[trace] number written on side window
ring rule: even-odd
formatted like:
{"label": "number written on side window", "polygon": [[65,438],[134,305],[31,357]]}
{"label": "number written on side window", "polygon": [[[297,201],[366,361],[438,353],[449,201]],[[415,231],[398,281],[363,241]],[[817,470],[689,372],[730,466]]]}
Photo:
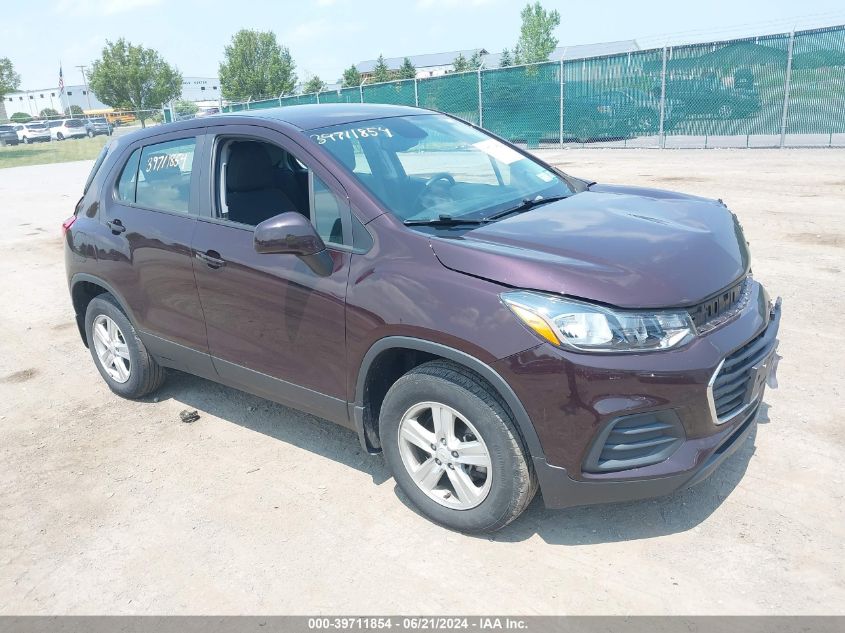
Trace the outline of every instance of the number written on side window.
{"label": "number written on side window", "polygon": [[139,207],[181,213],[188,213],[190,208],[190,188],[192,168],[195,146],[195,138],[177,140],[143,147],[141,152],[136,185],[135,202]]}

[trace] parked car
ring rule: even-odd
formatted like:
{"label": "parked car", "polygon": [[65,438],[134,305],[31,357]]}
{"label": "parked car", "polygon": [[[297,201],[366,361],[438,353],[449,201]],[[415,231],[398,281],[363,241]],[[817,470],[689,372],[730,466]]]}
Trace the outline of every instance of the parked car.
{"label": "parked car", "polygon": [[[712,71],[701,75],[677,71],[666,81],[665,92],[666,98],[682,104],[686,114],[702,118],[715,118],[724,120],[750,117],[760,110],[761,102],[759,91],[755,83],[753,72],[749,69],[738,69],[732,74],[721,76]],[[662,88],[657,84],[652,91],[659,97]]]}
{"label": "parked car", "polygon": [[220,113],[219,107],[211,106],[206,107],[200,107],[195,116],[199,118],[200,117],[205,117],[215,115]]}
{"label": "parked car", "polygon": [[45,142],[50,141],[50,131],[47,125],[42,122],[32,122],[25,124],[16,124],[15,129],[19,141],[27,144],[35,142]]}
{"label": "parked car", "polygon": [[16,145],[20,142],[14,125],[0,125],[0,146],[12,145]]}
{"label": "parked car", "polygon": [[59,141],[71,138],[81,138],[87,136],[88,132],[86,128],[85,120],[80,118],[75,119],[71,118],[54,121],[50,121],[48,125],[52,139]]}
{"label": "parked car", "polygon": [[754,427],[767,384],[775,386],[781,307],[751,275],[747,242],[736,216],[720,201],[655,189],[596,183],[569,176],[519,148],[451,116],[410,107],[367,104],[322,104],[262,110],[141,130],[110,141],[96,160],[73,215],[63,223],[67,277],[79,332],[102,378],[116,395],[141,398],[161,387],[168,367],[186,371],[290,406],[354,429],[364,450],[383,454],[403,494],[428,518],[456,530],[482,533],[503,527],[524,511],[539,487],[549,508],[647,498],[699,483],[741,446]]}
{"label": "parked car", "polygon": [[105,135],[109,136],[113,133],[113,128],[106,118],[102,117],[96,117],[92,118],[85,119],[85,124],[86,132],[89,137],[93,137],[97,135]]}

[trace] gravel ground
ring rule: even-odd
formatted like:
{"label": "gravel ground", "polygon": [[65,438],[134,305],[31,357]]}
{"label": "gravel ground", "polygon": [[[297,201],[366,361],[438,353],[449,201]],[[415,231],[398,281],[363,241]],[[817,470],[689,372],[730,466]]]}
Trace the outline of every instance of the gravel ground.
{"label": "gravel ground", "polygon": [[[574,174],[608,182],[652,185],[723,198],[740,217],[752,247],[755,275],[784,300],[779,391],[768,392],[756,434],[704,484],[663,499],[551,512],[536,500],[522,518],[492,538],[471,538],[436,527],[410,509],[379,459],[363,454],[351,432],[281,406],[190,376],[174,372],[157,398],[135,403],[113,396],[98,375],[74,325],[65,281],[59,225],[72,211],[90,162],[0,169],[3,229],[0,239],[0,411],[0,614],[407,613],[845,614],[842,394],[844,370],[840,320],[845,312],[845,206],[845,150],[724,151],[574,150],[540,152]],[[184,425],[177,414],[184,409],[199,409],[200,420]]]}

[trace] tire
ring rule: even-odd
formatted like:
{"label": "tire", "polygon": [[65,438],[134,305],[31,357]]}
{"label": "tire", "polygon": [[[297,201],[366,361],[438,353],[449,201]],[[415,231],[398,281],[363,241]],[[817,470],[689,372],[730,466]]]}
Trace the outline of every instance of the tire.
{"label": "tire", "polygon": [[61,141],[64,139],[63,135],[61,133],[57,133],[56,136],[56,140]]}
{"label": "tire", "polygon": [[[385,458],[399,487],[422,514],[440,525],[466,533],[485,533],[501,529],[519,516],[529,504],[537,491],[537,482],[530,456],[512,418],[497,393],[479,375],[450,361],[437,360],[421,365],[401,377],[389,390],[382,405],[379,423],[380,438]],[[454,426],[457,443],[444,443],[434,424],[434,406],[456,415]],[[421,464],[417,473],[436,467],[442,470],[440,477],[432,470],[432,489],[427,491],[417,483],[411,473],[417,462]],[[415,423],[426,431],[412,442],[407,439],[406,424]],[[469,481],[474,484],[469,495],[458,491],[466,489],[451,483]],[[487,469],[458,462],[470,459],[486,461]],[[476,456],[486,449],[486,456],[470,457],[471,446]],[[424,451],[420,445],[432,440]]]}
{"label": "tire", "polygon": [[29,138],[30,137],[24,137],[23,140],[24,144],[30,144],[31,142]]}
{"label": "tire", "polygon": [[[135,329],[113,296],[106,293],[95,297],[88,305],[85,318],[85,331],[90,351],[96,367],[111,390],[122,397],[133,399],[144,397],[158,389],[163,383],[166,377],[165,370],[152,358],[139,338]],[[108,369],[100,357],[101,343],[102,339],[95,340],[94,325],[107,325],[109,319],[118,329],[116,340],[122,341],[124,345],[119,345],[128,357],[128,378],[121,380],[116,368],[118,362],[124,361],[115,356],[115,365]]]}
{"label": "tire", "polygon": [[93,131],[89,130],[87,133],[87,136],[90,138],[94,138],[95,134]]}

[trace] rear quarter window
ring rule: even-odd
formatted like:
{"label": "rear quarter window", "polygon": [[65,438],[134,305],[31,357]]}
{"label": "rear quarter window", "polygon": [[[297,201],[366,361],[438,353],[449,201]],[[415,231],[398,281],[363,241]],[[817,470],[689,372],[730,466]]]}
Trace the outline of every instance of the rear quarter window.
{"label": "rear quarter window", "polygon": [[106,144],[99,153],[85,183],[83,193],[87,193],[90,186],[108,154],[110,148],[110,144]]}

